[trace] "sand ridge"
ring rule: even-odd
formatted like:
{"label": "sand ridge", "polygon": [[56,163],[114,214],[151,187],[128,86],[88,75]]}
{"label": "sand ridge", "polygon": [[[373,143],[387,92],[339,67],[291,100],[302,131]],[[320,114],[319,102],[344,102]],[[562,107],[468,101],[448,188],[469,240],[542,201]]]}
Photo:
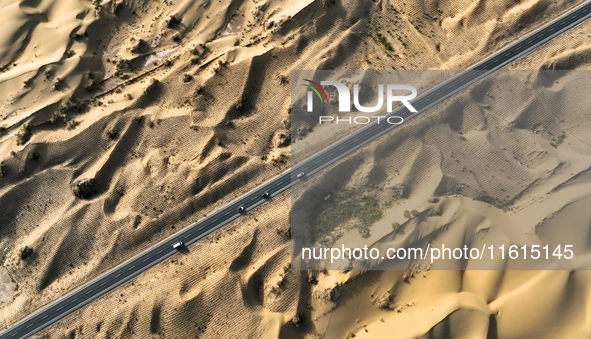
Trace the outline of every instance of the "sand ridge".
{"label": "sand ridge", "polygon": [[[0,306],[4,327],[191,222],[289,166],[290,150],[289,81],[291,69],[460,69],[581,1],[495,1],[414,2],[312,1],[162,1],[10,1],[0,12],[7,30],[0,39],[0,152],[4,166],[0,182],[0,241],[5,269],[18,287],[11,302]],[[409,283],[403,281],[406,272],[313,272],[289,270],[290,248],[288,236],[289,194],[285,194],[192,247],[189,254],[173,258],[38,335],[53,337],[194,337],[343,338],[352,333],[361,338],[530,337],[585,337],[589,331],[581,317],[586,307],[586,272],[415,272]],[[517,102],[512,116],[497,117],[460,99],[442,109],[441,115],[417,121],[401,131],[395,149],[377,144],[352,158],[361,165],[351,182],[388,188],[406,184],[405,195],[389,212],[400,217],[404,209],[421,208],[432,195],[445,195],[466,181],[466,168],[475,172],[463,195],[475,198],[481,191],[513,202],[512,218],[526,217],[556,195],[559,208],[569,204],[561,185],[584,188],[588,159],[588,122],[575,113],[554,122],[549,114],[541,124],[556,136],[567,126],[568,135],[559,149],[552,147],[549,133],[534,134],[533,111],[549,112],[561,102]],[[533,69],[587,68],[585,39],[591,26],[585,24],[508,68]],[[73,195],[72,184],[94,178],[97,184],[88,200]],[[34,249],[34,256],[20,259],[25,245]],[[333,168],[355,171],[347,159]],[[304,322],[297,328],[291,318],[300,312]],[[519,322],[516,314],[533,314],[529,321]],[[388,235],[377,231],[371,232],[374,242]],[[557,91],[568,76],[548,88]],[[467,209],[470,204],[459,201],[457,209]],[[378,31],[392,47],[379,42]],[[423,136],[421,142],[410,142],[415,135]],[[380,180],[376,167],[388,175]],[[445,143],[449,148],[444,152],[436,145]],[[483,169],[482,159],[493,168]],[[575,199],[586,201],[583,193]]]}

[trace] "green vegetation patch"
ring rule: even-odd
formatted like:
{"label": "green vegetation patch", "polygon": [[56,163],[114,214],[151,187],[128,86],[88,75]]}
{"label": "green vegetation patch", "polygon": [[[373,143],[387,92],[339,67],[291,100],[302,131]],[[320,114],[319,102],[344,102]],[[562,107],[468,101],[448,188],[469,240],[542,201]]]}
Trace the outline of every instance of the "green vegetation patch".
{"label": "green vegetation patch", "polygon": [[378,220],[382,218],[382,213],[377,199],[368,195],[364,195],[353,189],[346,189],[325,203],[315,222],[315,226],[313,232],[314,239],[317,241],[322,239],[326,236],[342,227],[353,227],[358,229],[364,238],[370,237],[369,227]]}
{"label": "green vegetation patch", "polygon": [[386,50],[390,51],[394,51],[394,49],[391,44],[387,41],[386,37],[385,37],[379,33],[377,35],[378,40],[386,49]]}

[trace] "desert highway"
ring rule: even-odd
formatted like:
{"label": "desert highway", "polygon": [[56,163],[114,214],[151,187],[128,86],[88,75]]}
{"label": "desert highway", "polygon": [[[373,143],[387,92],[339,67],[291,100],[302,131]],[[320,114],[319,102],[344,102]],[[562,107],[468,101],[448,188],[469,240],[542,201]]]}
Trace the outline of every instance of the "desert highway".
{"label": "desert highway", "polygon": [[[10,339],[23,338],[32,335],[126,282],[178,252],[171,246],[178,241],[190,244],[242,215],[236,210],[241,206],[247,211],[267,201],[261,196],[266,192],[273,196],[287,189],[301,180],[296,174],[304,172],[309,176],[401,125],[393,125],[382,122],[367,125],[294,166],[290,169],[261,184],[252,190],[170,237],[117,266],[29,315],[0,333],[0,339]],[[496,52],[450,79],[436,86],[418,97],[411,102],[418,112],[413,114],[403,106],[390,114],[404,117],[406,121],[425,111],[430,107],[477,81],[505,65],[531,52],[539,46],[589,18],[591,14],[591,1],[582,4]]]}

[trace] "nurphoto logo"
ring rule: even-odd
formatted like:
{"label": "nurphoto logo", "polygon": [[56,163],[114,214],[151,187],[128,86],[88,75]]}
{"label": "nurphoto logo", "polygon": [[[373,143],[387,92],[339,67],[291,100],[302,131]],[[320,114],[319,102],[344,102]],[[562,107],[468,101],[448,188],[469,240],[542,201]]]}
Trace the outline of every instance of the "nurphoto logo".
{"label": "nurphoto logo", "polygon": [[[393,112],[393,103],[397,101],[402,103],[410,112],[416,113],[417,111],[408,101],[415,98],[417,94],[416,88],[410,85],[398,84],[387,84],[384,92],[384,85],[378,84],[378,99],[376,104],[372,107],[365,107],[360,104],[359,95],[359,84],[353,84],[353,103],[355,108],[360,112],[371,113],[379,111],[384,106],[384,96],[386,97],[387,109],[388,114]],[[339,112],[351,112],[351,95],[349,90],[343,83],[335,81],[321,81],[320,84],[308,79],[303,79],[310,84],[303,84],[310,89],[307,93],[307,112],[313,112],[314,106],[314,92],[322,103],[328,103],[329,101],[325,91],[322,86],[333,86],[337,89],[338,95],[338,108]],[[403,118],[399,116],[392,116],[388,117],[384,116],[358,116],[354,118],[342,119],[336,118],[332,116],[319,116],[319,123],[334,121],[344,123],[367,124],[371,122],[371,118],[377,119],[378,125],[381,121],[385,121],[390,124],[402,124]],[[410,95],[394,95],[394,91],[402,91],[411,91]]]}

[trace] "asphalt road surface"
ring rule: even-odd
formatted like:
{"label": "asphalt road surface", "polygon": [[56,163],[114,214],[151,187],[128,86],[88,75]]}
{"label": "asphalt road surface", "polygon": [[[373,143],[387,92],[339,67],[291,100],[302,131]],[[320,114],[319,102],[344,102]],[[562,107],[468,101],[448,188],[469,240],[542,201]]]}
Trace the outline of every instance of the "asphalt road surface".
{"label": "asphalt road surface", "polygon": [[[401,125],[386,124],[383,120],[381,124],[374,123],[358,130],[305,160],[297,164],[291,169],[267,181],[208,216],[189,226],[162,242],[139,254],[19,321],[0,334],[0,339],[8,339],[25,338],[43,329],[115,288],[177,252],[171,245],[179,241],[190,244],[240,216],[236,209],[243,207],[247,211],[267,201],[261,196],[266,192],[273,196],[287,189],[301,180],[296,174],[304,172],[309,176]],[[583,4],[505,47],[469,68],[418,97],[411,102],[418,112],[413,114],[403,106],[390,114],[403,117],[406,121],[423,112],[433,105],[445,99],[510,62],[530,53],[537,47],[563,32],[588,19],[591,14],[591,1]]]}

